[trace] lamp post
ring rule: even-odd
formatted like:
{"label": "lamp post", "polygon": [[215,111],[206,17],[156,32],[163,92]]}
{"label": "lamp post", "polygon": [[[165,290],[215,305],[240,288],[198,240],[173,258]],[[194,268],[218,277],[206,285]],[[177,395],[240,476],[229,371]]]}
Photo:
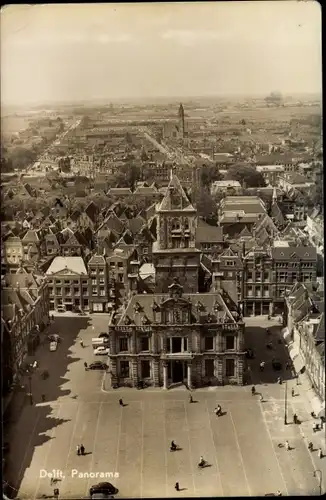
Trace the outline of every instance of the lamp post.
{"label": "lamp post", "polygon": [[30,375],[28,376],[29,384],[29,391],[30,405],[33,405],[32,387],[32,376]]}
{"label": "lamp post", "polygon": [[288,393],[287,388],[287,380],[285,383],[285,391],[284,408],[284,425],[287,425],[287,391]]}
{"label": "lamp post", "polygon": [[315,470],[313,474],[315,478],[316,476],[317,478],[317,473],[319,473],[319,493],[321,497],[322,493],[322,471],[320,470]]}

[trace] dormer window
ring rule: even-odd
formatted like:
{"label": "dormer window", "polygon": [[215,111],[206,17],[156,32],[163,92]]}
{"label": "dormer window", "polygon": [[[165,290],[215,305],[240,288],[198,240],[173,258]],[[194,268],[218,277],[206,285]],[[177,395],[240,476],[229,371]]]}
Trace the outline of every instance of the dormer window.
{"label": "dormer window", "polygon": [[134,306],[134,311],[138,313],[142,311],[142,309],[143,309],[139,303],[140,302],[136,302]]}
{"label": "dormer window", "polygon": [[159,312],[160,310],[160,308],[158,304],[154,301],[153,303],[152,310],[155,312]]}
{"label": "dormer window", "polygon": [[141,320],[142,324],[146,325],[150,324],[150,322],[149,318],[145,315],[144,315]]}

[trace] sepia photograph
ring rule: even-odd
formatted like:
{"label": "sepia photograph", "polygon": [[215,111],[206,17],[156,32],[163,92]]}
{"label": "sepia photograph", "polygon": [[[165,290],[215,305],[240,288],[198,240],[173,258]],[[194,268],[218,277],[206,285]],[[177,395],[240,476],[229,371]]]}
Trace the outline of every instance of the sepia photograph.
{"label": "sepia photograph", "polygon": [[1,306],[2,500],[79,500],[293,496],[322,496],[326,489],[323,145],[322,128],[322,12],[318,1],[248,1],[96,3],[4,5],[0,16],[1,88]]}

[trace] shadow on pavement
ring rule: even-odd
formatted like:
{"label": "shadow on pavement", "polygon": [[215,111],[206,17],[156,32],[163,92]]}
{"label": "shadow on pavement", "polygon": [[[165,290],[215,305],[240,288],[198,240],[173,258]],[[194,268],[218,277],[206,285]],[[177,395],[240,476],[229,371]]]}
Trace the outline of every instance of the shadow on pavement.
{"label": "shadow on pavement", "polygon": [[[291,380],[296,376],[292,368],[292,361],[289,355],[288,350],[282,338],[282,326],[270,324],[266,321],[262,321],[262,327],[257,324],[250,325],[250,318],[245,318],[246,325],[245,334],[245,347],[253,349],[254,353],[254,359],[247,359],[247,363],[248,369],[247,374],[247,384],[274,384],[278,382],[278,378],[281,377],[282,381]],[[273,360],[280,362],[282,365],[282,369],[278,371],[274,370],[272,364]],[[266,363],[263,371],[260,370],[260,364],[262,361]],[[271,341],[272,349],[266,347]],[[267,328],[269,329],[269,334],[265,333]]]}
{"label": "shadow on pavement", "polygon": [[[10,449],[3,472],[4,488],[6,494],[11,498],[16,497],[26,470],[31,464],[35,450],[53,438],[47,435],[55,428],[69,421],[61,418],[56,418],[53,414],[55,410],[52,404],[60,398],[71,395],[71,390],[62,389],[63,385],[70,380],[69,373],[71,365],[82,359],[73,354],[71,350],[78,336],[83,330],[88,328],[92,319],[88,317],[56,317],[49,327],[42,333],[41,344],[32,356],[28,357],[27,362],[38,361],[38,366],[31,375],[31,381],[26,374],[20,381],[20,390],[13,397],[4,414],[4,427],[3,432],[4,440],[10,443]],[[56,352],[49,352],[48,334],[58,333],[62,339]],[[41,375],[45,370],[49,372],[49,377],[44,380]],[[72,395],[71,399],[76,399],[77,395]],[[42,401],[42,395],[45,395],[45,402]],[[28,394],[31,387],[32,397]]]}

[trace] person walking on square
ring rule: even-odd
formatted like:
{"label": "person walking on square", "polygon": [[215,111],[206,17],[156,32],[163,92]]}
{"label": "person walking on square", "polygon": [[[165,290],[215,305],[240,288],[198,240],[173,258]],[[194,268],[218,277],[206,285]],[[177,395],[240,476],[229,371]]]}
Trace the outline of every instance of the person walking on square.
{"label": "person walking on square", "polygon": [[122,408],[124,406],[122,398],[120,398],[119,400],[119,404]]}
{"label": "person walking on square", "polygon": [[84,347],[84,344],[82,339],[81,338],[80,343],[81,347]]}
{"label": "person walking on square", "polygon": [[179,482],[177,482],[176,481],[175,486],[176,491],[180,491],[179,484]]}
{"label": "person walking on square", "polygon": [[285,443],[285,447],[288,452],[290,450],[290,446],[288,441],[286,439]]}
{"label": "person walking on square", "polygon": [[321,448],[319,448],[318,452],[318,456],[321,460],[323,457],[323,453]]}
{"label": "person walking on square", "polygon": [[84,362],[84,367],[86,371],[88,367],[87,362]]}
{"label": "person walking on square", "polygon": [[84,444],[81,444],[80,449],[81,456],[82,455],[86,454],[85,453],[85,449],[83,445]]}
{"label": "person walking on square", "polygon": [[293,387],[291,391],[291,396],[294,397],[295,395],[295,391]]}
{"label": "person walking on square", "polygon": [[298,418],[296,414],[294,414],[293,417],[293,423],[296,424],[298,423]]}
{"label": "person walking on square", "polygon": [[256,393],[255,385],[254,387],[253,385],[251,391],[252,395],[255,395]]}
{"label": "person walking on square", "polygon": [[260,402],[263,402],[264,400],[263,396],[264,395],[260,394]]}
{"label": "person walking on square", "polygon": [[76,450],[77,451],[77,455],[80,455],[81,453],[80,447],[81,446],[77,445]]}
{"label": "person walking on square", "polygon": [[260,364],[260,371],[263,372],[264,371],[265,363],[263,360]]}
{"label": "person walking on square", "polygon": [[[189,403],[193,403],[193,398],[191,394],[189,396]],[[177,482],[176,484],[178,484]]]}

